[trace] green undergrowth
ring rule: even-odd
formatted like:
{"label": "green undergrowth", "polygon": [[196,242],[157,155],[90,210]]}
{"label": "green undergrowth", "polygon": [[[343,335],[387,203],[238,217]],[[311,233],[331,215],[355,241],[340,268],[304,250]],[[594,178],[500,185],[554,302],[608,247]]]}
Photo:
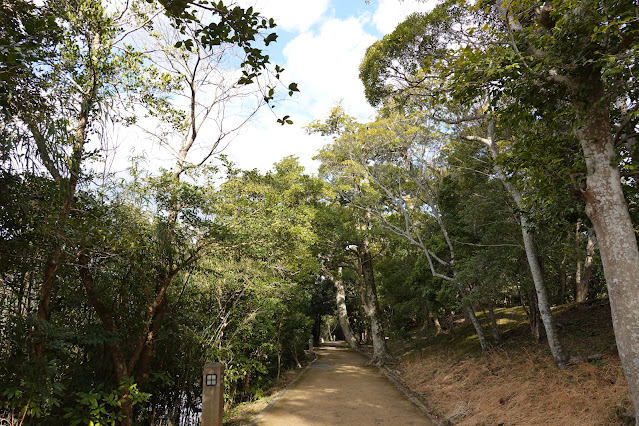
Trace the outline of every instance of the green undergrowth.
{"label": "green undergrowth", "polygon": [[279,393],[283,389],[291,383],[303,370],[303,368],[297,368],[286,371],[270,388],[263,392],[261,396],[250,401],[241,403],[231,407],[226,407],[224,417],[223,424],[229,426],[238,426],[251,425],[257,415],[261,413]]}

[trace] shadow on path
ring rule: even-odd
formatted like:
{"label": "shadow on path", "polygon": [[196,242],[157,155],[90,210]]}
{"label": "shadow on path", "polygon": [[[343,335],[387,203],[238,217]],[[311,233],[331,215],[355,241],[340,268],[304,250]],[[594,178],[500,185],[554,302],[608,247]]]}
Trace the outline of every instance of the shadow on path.
{"label": "shadow on path", "polygon": [[375,367],[366,366],[367,358],[338,344],[326,344],[315,349],[318,357],[303,374],[286,392],[281,398],[258,422],[259,426],[314,425],[433,425],[425,415]]}

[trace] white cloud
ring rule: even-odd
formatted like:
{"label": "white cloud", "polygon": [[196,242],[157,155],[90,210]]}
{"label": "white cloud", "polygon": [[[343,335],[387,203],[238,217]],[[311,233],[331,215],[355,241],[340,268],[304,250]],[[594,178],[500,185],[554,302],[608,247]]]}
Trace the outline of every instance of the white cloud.
{"label": "white cloud", "polygon": [[[224,153],[242,169],[257,168],[263,172],[271,169],[274,163],[289,155],[296,155],[309,172],[316,172],[318,164],[311,159],[327,140],[318,135],[309,135],[301,128],[313,120],[326,118],[331,108],[340,101],[346,112],[362,121],[372,118],[375,112],[365,100],[363,86],[358,77],[359,65],[367,49],[377,38],[366,31],[364,26],[373,24],[381,33],[388,33],[411,12],[431,10],[436,0],[417,1],[413,0],[379,0],[378,6],[372,14],[370,9],[360,16],[343,19],[336,18],[336,10],[341,8],[337,3],[330,4],[330,0],[316,0],[309,2],[294,0],[238,0],[243,7],[252,6],[266,16],[275,18],[279,28],[298,34],[283,49],[286,82],[296,81],[301,91],[291,100],[278,104],[275,110],[278,116],[290,115],[295,124],[283,126],[276,123],[276,117],[264,110],[234,138]],[[128,165],[128,155],[142,153],[152,169],[162,166],[170,168],[174,161],[170,153],[150,140],[142,133],[133,129],[123,129],[119,137],[124,140],[118,150],[118,155],[112,159],[111,170],[121,170]],[[282,49],[281,44],[277,43],[276,49]]]}
{"label": "white cloud", "polygon": [[318,163],[312,160],[326,141],[320,135],[308,135],[301,127],[305,124],[296,121],[294,125],[280,126],[270,114],[263,114],[261,118],[262,125],[249,128],[245,131],[232,142],[224,153],[242,169],[249,170],[256,168],[263,172],[272,169],[273,164],[288,156],[293,155],[299,158],[300,163],[309,174],[317,171]]}
{"label": "white cloud", "polygon": [[309,135],[301,128],[313,120],[326,118],[331,108],[340,101],[347,113],[363,121],[371,118],[375,112],[365,99],[363,86],[358,77],[360,63],[366,50],[377,38],[364,30],[365,19],[350,18],[345,20],[325,19],[316,31],[308,31],[299,35],[285,46],[283,52],[285,58],[286,80],[298,83],[300,91],[294,98],[278,105],[274,111],[279,115],[290,115],[295,124],[283,126],[277,124],[273,115],[263,111],[230,145],[224,153],[242,169],[257,168],[262,171],[270,170],[274,163],[289,155],[296,155],[308,172],[317,172],[318,163],[311,159],[328,140],[318,135]]}
{"label": "white cloud", "polygon": [[437,0],[406,0],[402,1],[396,0],[379,0],[379,4],[373,16],[373,22],[378,30],[383,34],[387,34],[393,31],[399,23],[405,20],[407,16],[415,12],[429,12],[437,4]]}
{"label": "white cloud", "polygon": [[383,33],[391,32],[396,25],[412,12],[431,10],[434,0],[419,2],[412,0],[381,0],[373,16],[368,13],[362,16],[339,19],[328,13],[329,0],[318,0],[311,2],[288,0],[242,0],[242,6],[251,6],[277,21],[279,28],[299,33],[283,49],[286,82],[295,81],[301,90],[293,99],[277,105],[275,111],[279,116],[290,115],[295,124],[283,126],[277,124],[273,115],[263,111],[230,144],[224,153],[242,169],[258,169],[263,172],[271,169],[274,163],[289,155],[296,155],[308,172],[316,172],[318,165],[312,158],[327,140],[318,135],[309,135],[301,128],[313,120],[326,118],[332,107],[340,101],[346,112],[362,121],[372,118],[376,111],[366,102],[363,86],[358,76],[360,63],[367,48],[378,39],[365,31],[365,25],[372,23]]}
{"label": "white cloud", "polygon": [[305,33],[292,40],[284,49],[287,65],[288,77],[297,82],[301,91],[299,98],[299,106],[311,119],[324,117],[336,103],[343,99],[343,105],[348,113],[363,119],[369,118],[375,111],[365,101],[363,86],[358,77],[360,63],[367,47],[375,41],[374,37],[363,30],[363,22],[355,18],[350,18],[346,20],[330,19],[323,23],[318,33]]}
{"label": "white cloud", "polygon": [[[289,155],[296,155],[309,172],[316,172],[318,164],[311,159],[327,140],[318,135],[309,135],[301,128],[313,120],[326,118],[331,108],[340,101],[346,112],[363,121],[371,118],[375,112],[365,100],[363,86],[358,77],[358,68],[367,47],[375,41],[376,37],[366,32],[364,26],[372,21],[370,12],[358,18],[338,19],[334,17],[334,11],[328,14],[329,0],[318,0],[311,2],[287,0],[240,0],[240,4],[245,7],[253,6],[265,15],[276,19],[280,28],[288,29],[298,34],[283,49],[286,82],[296,81],[301,92],[292,99],[278,104],[275,110],[277,116],[290,115],[295,124],[283,126],[276,123],[276,117],[265,108],[235,137],[224,152],[242,169],[257,168],[263,172],[270,169],[274,163]],[[154,171],[158,166],[171,167],[174,161],[170,152],[149,140],[144,134],[133,129],[123,129],[121,136],[127,140],[119,148],[117,158],[113,158],[112,170],[121,170],[128,165],[127,157],[133,154],[142,154]],[[208,134],[202,130],[201,135]]]}
{"label": "white cloud", "polygon": [[278,27],[288,31],[299,32],[307,31],[312,25],[318,22],[326,11],[329,5],[330,0],[316,0],[310,1],[288,0],[244,0],[239,3],[246,7],[251,6],[265,17],[275,19]]}

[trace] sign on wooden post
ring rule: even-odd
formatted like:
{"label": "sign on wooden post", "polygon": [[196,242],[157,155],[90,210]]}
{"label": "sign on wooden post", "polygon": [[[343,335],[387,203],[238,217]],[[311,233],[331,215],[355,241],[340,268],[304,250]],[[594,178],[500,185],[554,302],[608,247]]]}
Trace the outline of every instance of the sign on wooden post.
{"label": "sign on wooden post", "polygon": [[202,411],[201,422],[201,426],[222,426],[223,413],[224,407],[224,382],[223,378],[224,368],[224,364],[217,362],[210,362],[205,365],[203,371]]}

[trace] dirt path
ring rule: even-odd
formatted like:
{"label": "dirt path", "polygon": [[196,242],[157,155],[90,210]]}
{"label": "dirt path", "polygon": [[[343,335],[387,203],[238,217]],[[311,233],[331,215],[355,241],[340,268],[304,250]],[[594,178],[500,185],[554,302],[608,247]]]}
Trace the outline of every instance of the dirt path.
{"label": "dirt path", "polygon": [[315,349],[319,357],[302,376],[299,380],[292,385],[281,398],[258,422],[259,426],[350,425],[433,425],[426,416],[375,367],[365,367],[367,359],[360,354],[342,347],[328,345]]}

